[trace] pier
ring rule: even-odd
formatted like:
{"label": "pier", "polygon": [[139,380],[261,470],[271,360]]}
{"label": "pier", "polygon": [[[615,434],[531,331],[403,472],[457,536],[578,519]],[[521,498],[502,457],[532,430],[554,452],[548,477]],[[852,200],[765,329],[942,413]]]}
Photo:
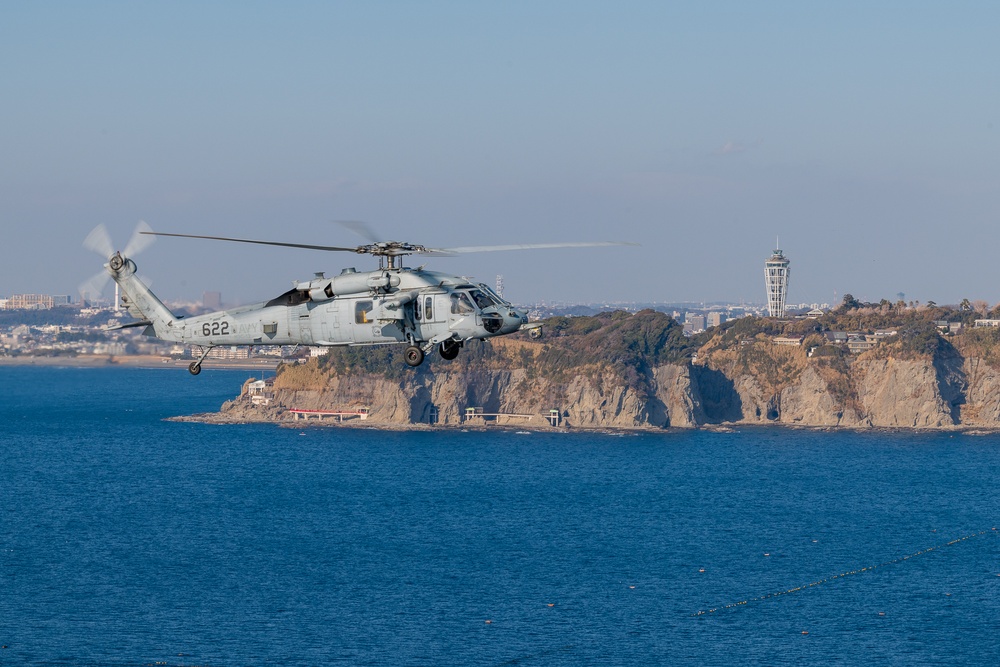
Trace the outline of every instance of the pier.
{"label": "pier", "polygon": [[357,418],[361,420],[365,420],[369,417],[369,412],[368,408],[359,408],[355,410],[339,411],[311,410],[301,409],[290,409],[288,412],[293,415],[295,420],[307,420],[314,419],[318,421],[322,421],[326,418],[336,418],[340,424],[346,419],[350,419]]}
{"label": "pier", "polygon": [[484,425],[491,424],[508,424],[513,420],[530,421],[534,415],[529,414],[509,413],[485,413],[482,407],[467,407],[463,416],[462,424],[476,423],[480,422]]}

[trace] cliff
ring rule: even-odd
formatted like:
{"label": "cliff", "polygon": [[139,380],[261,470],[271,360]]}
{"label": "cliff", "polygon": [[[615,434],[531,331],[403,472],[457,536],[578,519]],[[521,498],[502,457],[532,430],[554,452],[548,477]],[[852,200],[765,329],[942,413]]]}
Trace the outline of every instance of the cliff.
{"label": "cliff", "polygon": [[366,424],[398,427],[423,424],[461,425],[468,408],[481,409],[491,423],[545,426],[551,409],[558,412],[560,426],[572,428],[684,428],[728,424],[782,424],[819,427],[1000,428],[1000,353],[1000,342],[979,334],[951,342],[943,338],[895,338],[864,354],[853,356],[830,345],[780,347],[764,334],[739,339],[724,331],[688,340],[677,323],[662,313],[645,311],[635,314],[616,313],[551,322],[547,337],[537,341],[514,336],[468,345],[454,362],[434,358],[415,370],[404,366],[396,348],[335,349],[326,357],[300,365],[283,367],[267,391],[268,405],[254,404],[245,386],[241,397],[224,405],[218,419],[230,421],[280,421],[293,419],[292,409],[335,412],[367,411]]}

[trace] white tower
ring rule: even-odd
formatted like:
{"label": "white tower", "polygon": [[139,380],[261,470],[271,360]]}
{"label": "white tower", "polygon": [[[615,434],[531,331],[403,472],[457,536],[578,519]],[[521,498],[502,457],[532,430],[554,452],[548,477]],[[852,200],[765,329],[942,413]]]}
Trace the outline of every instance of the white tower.
{"label": "white tower", "polygon": [[783,317],[785,309],[788,281],[790,271],[789,266],[790,262],[782,253],[781,249],[775,249],[774,253],[765,263],[765,281],[767,292],[769,314],[773,317]]}

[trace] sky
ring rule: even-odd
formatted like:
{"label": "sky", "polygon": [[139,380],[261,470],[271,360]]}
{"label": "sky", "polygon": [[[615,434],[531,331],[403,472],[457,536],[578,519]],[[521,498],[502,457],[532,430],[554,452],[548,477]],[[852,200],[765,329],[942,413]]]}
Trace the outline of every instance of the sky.
{"label": "sky", "polygon": [[[572,2],[53,2],[0,4],[0,293],[71,293],[100,267],[103,259],[80,246],[90,229],[103,222],[121,248],[141,218],[158,231],[345,246],[364,243],[336,220],[364,220],[384,238],[436,247],[587,241],[628,241],[640,246],[488,253],[407,261],[491,283],[503,273],[506,296],[514,302],[765,301],[763,264],[779,241],[791,264],[789,302],[837,302],[846,292],[866,300],[1000,301],[1000,39],[1000,2]],[[204,291],[219,291],[229,306],[271,298],[318,271],[376,268],[368,256],[162,238],[136,258],[140,272],[164,300],[200,300]]]}

